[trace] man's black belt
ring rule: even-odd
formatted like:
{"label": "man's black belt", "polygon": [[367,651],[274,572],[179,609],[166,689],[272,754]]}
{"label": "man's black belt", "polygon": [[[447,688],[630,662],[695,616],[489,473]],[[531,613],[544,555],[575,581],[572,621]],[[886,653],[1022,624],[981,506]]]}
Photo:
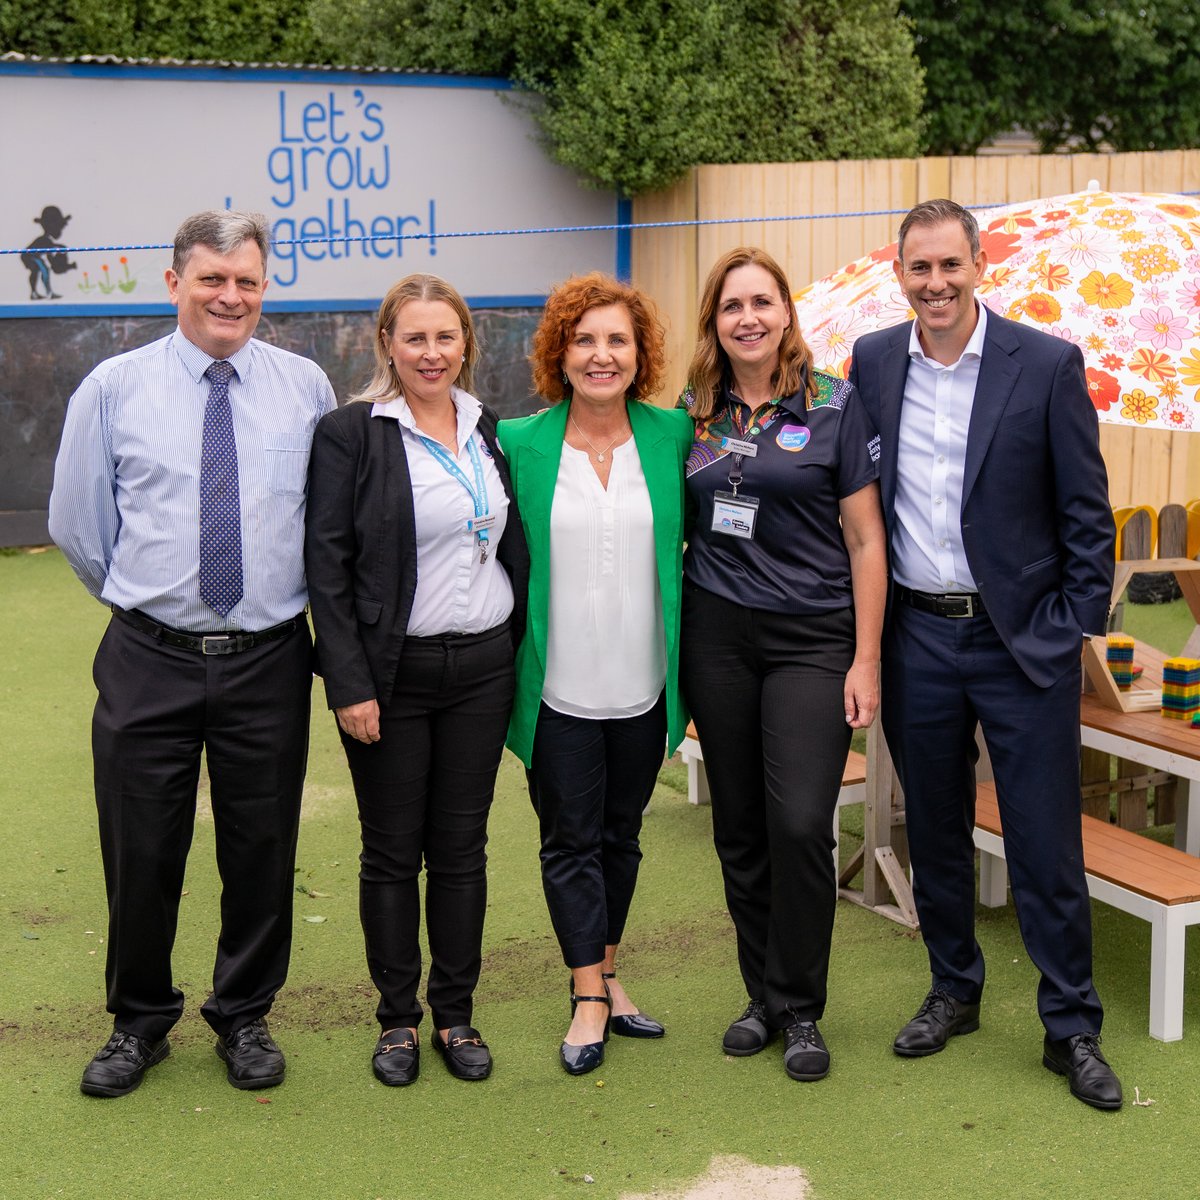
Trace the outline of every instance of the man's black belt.
{"label": "man's black belt", "polygon": [[114,617],[170,646],[207,655],[226,655],[238,653],[285,637],[295,631],[303,614],[270,628],[254,632],[236,631],[208,634],[194,634],[174,629],[156,622],[136,610],[126,610],[114,605],[112,609]]}
{"label": "man's black belt", "polygon": [[981,596],[977,593],[968,593],[964,592],[936,594],[917,591],[896,583],[894,593],[898,600],[922,611],[948,618],[970,618],[984,614],[986,610]]}

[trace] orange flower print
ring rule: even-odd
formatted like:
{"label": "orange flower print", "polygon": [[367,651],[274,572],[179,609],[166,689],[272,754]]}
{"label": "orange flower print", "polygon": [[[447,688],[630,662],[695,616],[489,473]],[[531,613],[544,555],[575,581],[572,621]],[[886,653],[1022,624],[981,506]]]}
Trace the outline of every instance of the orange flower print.
{"label": "orange flower print", "polygon": [[989,262],[997,264],[1012,256],[1018,249],[1021,239],[1017,233],[1005,233],[989,230],[982,233],[981,238],[981,247],[986,253]]}
{"label": "orange flower print", "polygon": [[1135,373],[1145,378],[1148,382],[1157,383],[1174,377],[1177,373],[1175,366],[1171,364],[1170,355],[1148,348],[1143,348],[1134,352],[1129,361],[1129,367]]}
{"label": "orange flower print", "polygon": [[1064,264],[1047,264],[1040,269],[1037,276],[1039,285],[1050,291],[1054,291],[1070,282],[1070,271]]}
{"label": "orange flower print", "polygon": [[1172,379],[1163,382],[1160,386],[1160,391],[1162,399],[1173,400],[1180,394],[1181,388],[1177,381]]}
{"label": "orange flower print", "polygon": [[1093,352],[1097,352],[1105,349],[1107,344],[1105,339],[1095,334],[1091,334],[1086,338],[1085,343],[1087,349]]}
{"label": "orange flower print", "polygon": [[1122,253],[1121,257],[1136,279],[1145,283],[1156,275],[1179,269],[1179,262],[1173,258],[1165,245],[1155,243]]}
{"label": "orange flower print", "polygon": [[1110,353],[1103,356],[1101,360],[1101,365],[1110,371],[1119,370],[1124,366],[1124,360],[1120,355]]}
{"label": "orange flower print", "polygon": [[1200,387],[1200,351],[1192,350],[1179,361],[1182,369],[1182,383],[1188,387]]}
{"label": "orange flower print", "polygon": [[1139,388],[1121,396],[1122,406],[1119,414],[1125,419],[1135,421],[1138,425],[1143,425],[1157,416],[1158,397],[1149,396]]}
{"label": "orange flower print", "polygon": [[981,294],[986,294],[1004,286],[1013,276],[1015,272],[1012,268],[1004,267],[998,267],[987,274],[979,284],[977,289]]}
{"label": "orange flower print", "polygon": [[1087,304],[1096,306],[1102,309],[1110,309],[1128,306],[1133,301],[1133,284],[1116,273],[1105,274],[1095,269],[1081,280],[1078,290],[1079,294]]}
{"label": "orange flower print", "polygon": [[1012,304],[1007,315],[1014,319],[1019,319],[1022,314],[1040,323],[1050,324],[1059,320],[1062,314],[1060,304],[1050,296],[1040,293],[1034,293]]}
{"label": "orange flower print", "polygon": [[1200,211],[1193,207],[1188,205],[1166,203],[1157,206],[1160,210],[1170,215],[1181,218],[1191,218],[1200,216]]}
{"label": "orange flower print", "polygon": [[1117,401],[1120,391],[1118,380],[1110,374],[1091,368],[1086,368],[1086,377],[1089,394],[1097,411],[1108,411],[1113,403]]}

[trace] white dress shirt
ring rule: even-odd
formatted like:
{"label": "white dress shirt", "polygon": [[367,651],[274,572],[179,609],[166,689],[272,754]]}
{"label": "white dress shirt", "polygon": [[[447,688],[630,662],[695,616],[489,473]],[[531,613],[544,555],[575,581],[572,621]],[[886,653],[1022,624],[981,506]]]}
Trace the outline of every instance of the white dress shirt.
{"label": "white dress shirt", "polygon": [[958,361],[946,366],[927,356],[920,345],[917,321],[913,323],[909,347],[910,360],[899,428],[892,574],[897,582],[912,589],[929,593],[972,592],[977,590],[963,546],[961,520],[967,439],[983,349],[987,318],[985,306],[976,304],[978,322]]}
{"label": "white dress shirt", "polygon": [[456,387],[451,391],[457,418],[457,452],[454,459],[465,478],[475,486],[475,468],[469,445],[473,441],[483,468],[488,513],[497,516],[488,533],[486,561],[481,563],[478,536],[467,527],[476,514],[475,503],[460,481],[445,468],[423,442],[412,413],[403,397],[372,405],[372,415],[395,419],[400,427],[408,461],[414,505],[417,548],[417,584],[406,633],[414,637],[480,633],[500,625],[513,611],[513,593],[508,574],[496,559],[496,551],[505,530],[509,502],[492,455],[477,427],[482,408],[478,399]]}
{"label": "white dress shirt", "polygon": [[587,453],[564,444],[551,509],[547,665],[542,698],[555,711],[589,720],[638,716],[653,707],[663,689],[666,676],[666,652],[654,543],[654,523],[650,498],[635,441],[631,439],[613,450],[607,490],[601,485]]}

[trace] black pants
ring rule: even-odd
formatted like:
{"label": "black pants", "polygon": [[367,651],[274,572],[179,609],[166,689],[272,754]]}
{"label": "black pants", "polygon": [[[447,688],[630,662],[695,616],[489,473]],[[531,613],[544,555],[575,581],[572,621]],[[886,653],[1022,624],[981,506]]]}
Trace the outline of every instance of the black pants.
{"label": "black pants", "polygon": [[631,718],[593,720],[560,714],[543,703],[540,707],[528,780],[531,800],[540,820],[542,883],[550,915],[567,967],[574,968],[602,962],[606,945],[620,943],[636,885],[641,855],[639,839],[643,811],[652,794],[665,751],[666,733],[665,697],[661,695],[653,707],[645,713]]}
{"label": "black pants", "polygon": [[1055,1039],[1100,1031],[1104,1013],[1092,980],[1091,910],[1083,863],[1080,796],[1079,664],[1046,689],[1034,685],[1019,667],[986,614],[968,619],[948,619],[898,603],[894,608],[883,655],[882,719],[905,798],[907,831],[914,874],[914,895],[934,982],[962,1000],[978,1001],[984,986],[985,962],[974,932],[975,904],[974,842],[976,727],[981,725],[991,760],[1004,834],[1005,852],[1020,930],[1031,960],[1039,970],[1038,1011],[1049,1035]]}
{"label": "black pants", "polygon": [[714,840],[722,868],[727,904],[736,929],[739,964],[748,996],[765,1001],[769,1022],[776,1027],[823,1016],[836,896],[832,824],[851,734],[844,715],[843,688],[856,646],[853,610],[843,609],[816,616],[781,615],[738,606],[684,581],[680,680],[700,738],[712,800]]}
{"label": "black pants", "polygon": [[421,972],[419,875],[424,861],[426,924],[431,963],[426,994],[436,1029],[472,1023],[473,993],[479,977],[486,901],[487,823],[511,708],[514,688],[513,647],[508,624],[482,634],[406,639],[399,666],[395,694],[381,712],[379,741],[368,745],[342,734],[357,797],[362,833],[360,907],[369,971],[381,998],[376,1012],[382,1029],[417,1026],[424,1013],[417,996]]}
{"label": "black pants", "polygon": [[165,1035],[181,1016],[185,997],[172,983],[171,961],[187,855],[190,847],[202,750],[210,777],[217,864],[222,881],[221,920],[212,992],[200,1011],[220,1036],[267,1013],[286,978],[291,945],[295,850],[307,753],[312,657],[307,623],[301,618],[296,633],[238,654],[214,657],[168,646],[114,618],[103,637],[93,665],[98,695],[92,730],[96,796],[109,910],[107,969],[108,1006],[117,1028],[154,1041]]}

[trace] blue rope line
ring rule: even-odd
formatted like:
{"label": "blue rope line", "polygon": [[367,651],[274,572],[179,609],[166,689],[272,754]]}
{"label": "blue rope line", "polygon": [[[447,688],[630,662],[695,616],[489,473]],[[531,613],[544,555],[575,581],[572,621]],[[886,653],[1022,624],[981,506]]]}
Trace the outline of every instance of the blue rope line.
{"label": "blue rope line", "polygon": [[[614,232],[713,226],[735,224],[751,224],[902,215],[910,210],[903,208],[779,216],[764,216],[699,219],[655,222],[595,224],[560,227],[539,227],[448,232],[438,232],[432,235],[434,240],[491,237],[525,236],[590,232]],[[430,240],[428,232],[407,234],[375,235],[283,239],[273,242],[277,246],[328,245],[332,243],[345,244],[381,241]],[[112,253],[124,251],[152,251],[173,249],[173,243],[148,243],[141,244],[35,248],[34,252],[79,253]],[[30,247],[0,248],[0,255],[19,255],[29,251]],[[964,206],[971,209],[985,210],[1009,206],[1005,204],[990,203]],[[1200,191],[1174,193],[1190,196],[1200,195]]]}

